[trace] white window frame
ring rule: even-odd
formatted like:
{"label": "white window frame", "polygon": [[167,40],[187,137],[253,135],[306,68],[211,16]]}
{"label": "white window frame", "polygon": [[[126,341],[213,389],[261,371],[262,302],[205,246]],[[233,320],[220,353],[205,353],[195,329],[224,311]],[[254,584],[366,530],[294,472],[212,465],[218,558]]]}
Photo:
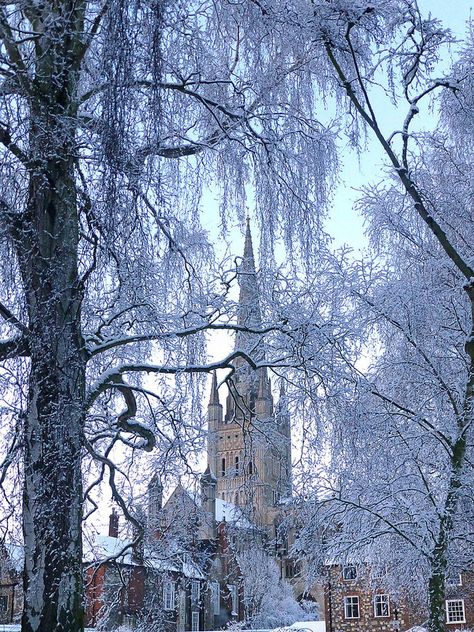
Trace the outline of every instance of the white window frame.
{"label": "white window frame", "polygon": [[[375,594],[373,599],[374,615],[375,618],[385,618],[390,617],[390,598],[388,594]],[[384,605],[386,608],[386,614],[382,614]],[[379,606],[381,614],[376,613]]]}
{"label": "white window frame", "polygon": [[[446,602],[446,620],[447,624],[451,624],[466,623],[465,610],[465,606],[464,599],[447,599]],[[455,617],[453,619],[453,615],[457,614],[457,612],[453,612],[451,608],[450,609],[451,604],[457,604],[461,607],[458,609],[454,607],[456,611],[459,611],[459,613],[462,617],[462,619]]]}
{"label": "white window frame", "polygon": [[[344,618],[350,620],[360,619],[360,600],[358,595],[348,595],[344,597]],[[357,607],[357,616],[349,615],[350,609],[354,608],[355,604]]]}
{"label": "white window frame", "polygon": [[198,611],[192,611],[191,616],[191,628],[192,632],[199,632],[200,626],[200,615]]}
{"label": "white window frame", "polygon": [[218,582],[211,582],[211,608],[214,616],[220,615],[220,586]]}
{"label": "white window frame", "polygon": [[237,586],[233,584],[227,586],[228,589],[230,594],[231,600],[231,616],[238,616],[238,597]]}
{"label": "white window frame", "polygon": [[176,582],[170,580],[166,580],[163,585],[163,606],[164,610],[169,611],[175,610],[175,604]]}
{"label": "white window frame", "polygon": [[456,574],[446,577],[446,587],[450,588],[455,587],[462,587],[462,574],[460,573],[456,573]]}
{"label": "white window frame", "polygon": [[[342,575],[343,581],[355,581],[357,578],[358,574],[356,565],[352,564],[348,564],[343,566],[342,571]],[[354,577],[347,577],[349,569],[351,569],[351,575],[353,570]]]}
{"label": "white window frame", "polygon": [[200,582],[197,580],[192,580],[191,585],[191,598],[193,602],[199,602],[200,598]]}

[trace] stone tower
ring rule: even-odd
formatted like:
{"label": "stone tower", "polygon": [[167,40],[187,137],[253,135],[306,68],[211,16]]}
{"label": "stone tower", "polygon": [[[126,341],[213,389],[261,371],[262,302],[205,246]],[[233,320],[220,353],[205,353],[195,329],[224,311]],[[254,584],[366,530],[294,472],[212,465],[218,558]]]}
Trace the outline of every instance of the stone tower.
{"label": "stone tower", "polygon": [[[291,446],[290,423],[283,389],[278,403],[275,408],[267,368],[252,370],[244,358],[238,358],[236,362],[237,370],[228,384],[229,391],[226,400],[225,413],[219,398],[217,376],[213,374],[208,411],[208,465],[216,480],[216,497],[238,505],[259,525],[270,528],[273,524],[280,500],[291,495]],[[238,272],[238,278],[240,290],[237,317],[238,330],[236,334],[235,349],[249,355],[256,362],[264,361],[265,351],[260,336],[245,329],[256,330],[262,328],[262,322],[257,277],[249,221],[247,220],[244,253]]]}

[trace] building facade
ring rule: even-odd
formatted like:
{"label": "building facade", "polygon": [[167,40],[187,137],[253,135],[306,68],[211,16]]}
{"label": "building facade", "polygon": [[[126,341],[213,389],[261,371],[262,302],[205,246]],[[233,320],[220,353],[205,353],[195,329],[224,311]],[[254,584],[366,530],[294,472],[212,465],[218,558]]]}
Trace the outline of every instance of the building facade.
{"label": "building facade", "polygon": [[[324,587],[326,632],[402,632],[416,626],[426,627],[428,618],[426,606],[411,593],[408,587],[396,595],[384,586],[384,577],[380,574],[374,577],[369,566],[363,563],[345,564],[332,564],[325,567],[326,582]],[[447,632],[464,629],[469,630],[474,629],[474,573],[464,572],[447,579],[445,607],[446,624],[445,628]]]}

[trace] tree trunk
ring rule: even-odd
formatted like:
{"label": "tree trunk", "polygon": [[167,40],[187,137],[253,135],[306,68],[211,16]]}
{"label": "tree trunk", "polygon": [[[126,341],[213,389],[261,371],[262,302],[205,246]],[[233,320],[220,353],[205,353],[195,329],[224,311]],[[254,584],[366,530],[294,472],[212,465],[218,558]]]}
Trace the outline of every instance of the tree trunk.
{"label": "tree trunk", "polygon": [[[77,14],[69,3],[59,3],[50,32],[45,31],[45,42],[36,64],[30,103],[30,167],[26,210],[17,222],[14,236],[23,283],[29,324],[30,375],[27,410],[24,423],[24,469],[23,528],[25,547],[24,584],[25,603],[22,624],[22,632],[78,632],[83,629],[82,541],[81,536],[82,498],[81,455],[84,422],[85,378],[86,359],[81,332],[82,287],[78,269],[78,252],[79,236],[74,163],[77,153],[75,145],[75,111],[77,76],[73,67],[74,29],[77,25]],[[47,10],[54,11],[51,4]]]}
{"label": "tree trunk", "polygon": [[23,527],[25,543],[25,567],[24,578],[25,606],[22,625],[23,632],[80,631],[83,626],[82,585],[82,553],[81,530],[82,506],[81,453],[84,416],[85,374],[85,357],[81,333],[80,313],[82,296],[77,265],[78,237],[74,180],[72,162],[65,160],[48,165],[46,172],[31,175],[28,212],[22,223],[19,245],[20,260],[29,314],[31,367],[27,410],[24,429],[25,446],[24,469]]}

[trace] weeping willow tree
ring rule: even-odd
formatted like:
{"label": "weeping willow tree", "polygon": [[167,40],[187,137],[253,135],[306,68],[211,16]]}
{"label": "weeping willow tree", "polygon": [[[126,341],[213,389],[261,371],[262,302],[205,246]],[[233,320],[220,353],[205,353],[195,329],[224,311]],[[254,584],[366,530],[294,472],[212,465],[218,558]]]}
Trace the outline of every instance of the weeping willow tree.
{"label": "weeping willow tree", "polygon": [[[83,629],[82,523],[93,484],[83,477],[84,462],[97,464],[100,479],[107,475],[116,503],[133,520],[116,485],[115,449],[151,451],[164,437],[156,429],[170,411],[161,392],[147,409],[152,395],[142,376],[182,376],[232,364],[232,357],[214,365],[205,363],[203,332],[213,326],[226,305],[201,273],[211,259],[208,241],[200,226],[199,207],[204,186],[218,182],[222,223],[234,205],[244,214],[246,184],[254,186],[256,207],[269,241],[284,224],[289,242],[297,236],[312,248],[321,216],[311,211],[324,205],[327,172],[334,167],[331,137],[311,114],[313,94],[309,69],[318,64],[315,43],[284,34],[279,19],[271,27],[259,3],[95,0],[49,0],[5,3],[0,8],[0,240],[3,264],[0,274],[0,349],[4,447],[2,483],[8,480],[7,470],[17,467],[22,480],[25,563],[23,632]],[[163,377],[164,391],[170,383]]]}

